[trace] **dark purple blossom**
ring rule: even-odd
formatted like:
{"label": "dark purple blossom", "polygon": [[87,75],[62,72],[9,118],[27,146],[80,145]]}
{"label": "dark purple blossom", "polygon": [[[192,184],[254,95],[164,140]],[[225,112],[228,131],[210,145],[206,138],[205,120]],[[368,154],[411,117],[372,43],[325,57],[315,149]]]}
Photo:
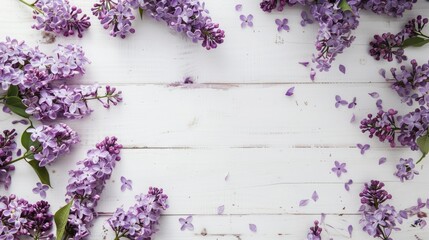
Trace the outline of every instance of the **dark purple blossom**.
{"label": "dark purple blossom", "polygon": [[405,37],[401,34],[384,33],[381,35],[374,35],[374,40],[370,42],[370,55],[374,57],[377,60],[383,59],[391,61],[395,58],[399,64],[404,60],[407,60],[407,58],[404,54],[403,48],[401,47]]}
{"label": "dark purple blossom", "polygon": [[115,233],[117,239],[125,238],[130,239],[150,239],[158,230],[159,221],[162,212],[168,208],[167,200],[168,196],[164,194],[162,189],[154,188],[150,187],[147,194],[141,194],[136,196],[137,203],[126,211],[122,208],[118,208],[115,212],[112,217],[108,219],[108,223]]}
{"label": "dark purple blossom", "polygon": [[279,19],[276,19],[275,22],[277,26],[277,29],[280,33],[283,30],[287,31],[291,30],[290,29],[288,25],[288,19],[286,18],[282,19],[283,20]]}
{"label": "dark purple blossom", "polygon": [[314,226],[311,227],[309,232],[307,236],[307,240],[321,240],[321,234],[323,229],[319,227],[319,221],[315,220],[317,221],[314,221]]}
{"label": "dark purple blossom", "polygon": [[87,152],[87,156],[84,160],[77,163],[77,169],[69,171],[70,178],[67,185],[66,202],[73,201],[70,212],[66,228],[66,235],[73,236],[77,239],[82,239],[89,235],[89,228],[94,219],[97,217],[97,212],[95,211],[98,201],[107,181],[110,177],[117,161],[121,159],[119,155],[122,145],[118,144],[116,137],[106,137],[103,141],[97,144],[95,149],[92,149]]}
{"label": "dark purple blossom", "polygon": [[17,135],[14,128],[11,130],[4,130],[2,135],[0,132],[0,186],[2,185],[7,190],[11,183],[11,172],[15,170],[15,168],[12,164],[14,152],[16,151],[17,145],[15,139]]}

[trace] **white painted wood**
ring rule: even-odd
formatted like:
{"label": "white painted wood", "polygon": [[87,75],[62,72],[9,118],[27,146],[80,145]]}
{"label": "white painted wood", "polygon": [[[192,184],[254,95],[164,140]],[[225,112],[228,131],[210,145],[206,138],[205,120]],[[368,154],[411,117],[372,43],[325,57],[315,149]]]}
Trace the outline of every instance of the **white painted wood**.
{"label": "white painted wood", "polygon": [[[54,45],[44,43],[40,32],[31,29],[32,20],[30,10],[16,0],[7,0],[1,7],[0,37],[11,36],[35,45],[46,51],[54,48],[57,43],[81,43],[92,62],[85,76],[78,80],[70,80],[74,84],[90,84],[95,82],[117,86],[124,92],[124,103],[107,111],[95,103],[91,105],[96,111],[90,116],[80,121],[63,120],[79,132],[82,141],[73,148],[73,152],[49,168],[54,188],[47,193],[54,211],[63,204],[68,170],[73,169],[76,161],[84,158],[87,150],[107,135],[117,135],[125,149],[97,209],[102,214],[92,229],[91,239],[113,239],[101,226],[116,207],[133,205],[133,195],[146,191],[149,186],[163,187],[170,198],[170,207],[162,218],[159,234],[154,238],[159,240],[234,239],[251,240],[304,239],[313,221],[320,218],[320,213],[327,213],[324,238],[349,239],[346,229],[350,223],[354,226],[353,240],[370,239],[359,227],[357,210],[359,206],[358,194],[365,182],[375,178],[385,181],[394,198],[391,203],[400,208],[412,206],[418,197],[428,198],[429,174],[426,168],[419,169],[420,173],[413,182],[401,183],[392,175],[399,157],[419,157],[418,153],[404,148],[390,149],[388,145],[370,139],[359,131],[359,122],[368,112],[376,112],[375,100],[368,96],[369,92],[379,91],[386,108],[395,107],[403,112],[411,110],[402,104],[395,93],[377,73],[380,67],[388,68],[396,63],[376,62],[367,54],[369,41],[373,34],[390,31],[397,32],[408,18],[425,13],[429,10],[427,2],[420,0],[413,11],[407,12],[404,19],[394,19],[363,12],[355,44],[339,57],[330,73],[318,73],[316,82],[312,83],[308,77],[310,69],[296,63],[309,59],[314,50],[315,25],[303,28],[299,25],[301,8],[291,8],[282,13],[267,14],[258,9],[259,1],[243,1],[243,11],[239,13],[234,8],[238,1],[206,1],[214,21],[219,22],[226,31],[226,42],[215,50],[207,51],[168,29],[165,25],[147,17],[135,23],[137,33],[124,40],[111,38],[93,16],[93,25],[83,39],[58,37]],[[31,169],[23,163],[18,163],[10,191],[0,190],[0,195],[13,193],[33,201],[40,199],[30,191],[38,180]],[[429,238],[429,230],[412,228],[407,221],[402,231],[394,234],[394,239]],[[357,97],[356,109],[334,108],[334,98],[337,93],[347,100]],[[195,232],[181,232],[178,218],[194,215]],[[255,16],[253,29],[240,29],[239,15],[251,13]],[[338,178],[330,171],[335,160],[347,163],[348,173]],[[408,57],[427,62],[428,48],[417,49],[407,49]],[[287,16],[292,31],[277,33],[274,20]],[[134,191],[120,193],[120,176],[125,176],[134,181]],[[304,207],[297,206],[301,199],[309,198],[316,189],[321,199]],[[0,114],[0,129],[10,128],[15,116]],[[198,84],[172,87],[172,83],[181,81],[188,76],[194,77]],[[363,157],[356,148],[356,143],[371,143],[371,148]],[[93,1],[77,0],[73,1],[88,13]],[[350,192],[345,191],[343,183],[350,179],[355,180]],[[292,86],[296,87],[294,97],[284,97],[285,91]],[[347,66],[347,74],[343,75],[337,69],[339,62]],[[225,204],[225,215],[216,215],[216,208]],[[248,223],[258,225],[258,233],[249,232]],[[378,167],[378,159],[385,155],[389,161]],[[358,117],[355,123],[348,122],[353,113]],[[14,125],[21,131],[25,127]]]}

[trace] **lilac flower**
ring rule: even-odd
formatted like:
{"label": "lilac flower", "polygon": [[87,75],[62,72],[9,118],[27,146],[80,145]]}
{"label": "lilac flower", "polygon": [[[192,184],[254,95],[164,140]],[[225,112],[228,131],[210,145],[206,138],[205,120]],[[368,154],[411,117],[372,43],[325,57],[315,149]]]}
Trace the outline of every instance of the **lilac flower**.
{"label": "lilac flower", "polygon": [[404,182],[404,180],[411,180],[415,177],[414,176],[419,174],[419,172],[415,170],[415,165],[412,158],[405,159],[401,158],[399,164],[396,165],[396,167],[397,171],[393,174],[396,176],[399,178],[400,178],[401,182]]}
{"label": "lilac flower", "polygon": [[249,227],[250,231],[255,232],[257,232],[257,226],[254,224],[249,224]]}
{"label": "lilac flower", "polygon": [[321,234],[323,229],[319,227],[319,223],[316,219],[316,221],[314,221],[314,226],[311,227],[309,232],[307,236],[307,240],[321,240]]}
{"label": "lilac flower", "polygon": [[11,172],[15,170],[15,168],[11,163],[13,159],[13,154],[17,147],[17,145],[15,141],[15,136],[16,138],[17,134],[14,129],[10,130],[4,130],[2,135],[0,132],[0,186],[3,185],[7,191],[11,183]]}
{"label": "lilac flower", "polygon": [[40,201],[32,204],[25,200],[18,198],[13,194],[8,197],[4,196],[0,197],[0,239],[11,240],[28,238],[28,236],[36,236],[40,239],[53,239],[53,235],[51,232],[53,223],[53,216],[49,210],[50,206],[48,202],[44,201]]}
{"label": "lilac flower", "polygon": [[66,202],[73,201],[70,212],[66,229],[68,236],[73,236],[80,239],[84,238],[90,234],[88,228],[97,216],[95,209],[106,182],[110,177],[117,161],[121,159],[119,155],[122,145],[118,144],[116,137],[106,137],[103,141],[97,144],[95,149],[92,149],[87,152],[87,158],[77,163],[77,169],[75,170],[69,171],[70,178],[67,185]]}
{"label": "lilac flower", "polygon": [[357,105],[356,101],[356,97],[354,97],[352,101],[352,102],[349,103],[348,106],[349,109],[353,108]]}
{"label": "lilac flower", "polygon": [[294,92],[295,87],[292,87],[288,89],[285,95],[287,96],[291,96],[295,93]]}
{"label": "lilac flower", "polygon": [[344,75],[346,72],[346,67],[344,65],[340,64],[339,67],[339,71],[343,73]]}
{"label": "lilac flower", "polygon": [[98,18],[105,29],[111,28],[110,35],[114,37],[119,36],[124,39],[129,33],[134,33],[135,29],[131,27],[132,22],[135,18],[132,12],[132,7],[128,1],[124,0],[118,0],[117,2],[110,0],[101,0],[97,3],[93,5],[95,6],[91,9],[93,14],[98,17]]}
{"label": "lilac flower", "polygon": [[309,199],[302,199],[304,200],[300,200],[299,205],[301,207],[307,206],[309,202]]}
{"label": "lilac flower", "polygon": [[282,19],[284,20],[276,19],[275,22],[276,23],[278,27],[277,28],[277,29],[280,33],[282,30],[289,31],[290,29],[288,25],[288,19],[286,18]]}
{"label": "lilac flower", "polygon": [[393,148],[396,144],[395,143],[395,129],[397,129],[396,125],[395,116],[398,112],[392,109],[386,112],[381,110],[377,114],[374,118],[372,114],[368,114],[368,118],[362,120],[360,128],[363,133],[369,132],[369,137],[371,138],[374,136],[378,137],[381,142],[388,141]]}
{"label": "lilac flower", "polygon": [[313,22],[313,20],[311,19],[306,11],[302,11],[301,13],[301,17],[302,19],[300,23],[303,27],[307,25],[308,24],[312,24]]}
{"label": "lilac flower", "polygon": [[32,129],[28,130],[29,133],[31,133],[31,141],[36,141],[40,144],[32,149],[31,150],[35,153],[33,158],[39,162],[39,166],[42,167],[52,163],[60,156],[70,152],[70,147],[74,144],[78,143],[79,139],[77,133],[65,124],[62,123],[54,125],[43,125],[39,127]]}
{"label": "lilac flower", "polygon": [[338,177],[340,177],[342,173],[346,173],[347,172],[346,167],[346,163],[340,163],[337,161],[335,161],[335,166],[331,169],[333,173],[334,172],[337,176]]}
{"label": "lilac flower", "polygon": [[346,191],[350,191],[350,185],[354,184],[353,183],[353,180],[351,179],[349,179],[348,182],[345,183],[344,186],[346,190]]}
{"label": "lilac flower", "polygon": [[370,149],[370,145],[369,144],[365,144],[363,145],[358,143],[356,146],[360,149],[360,152],[362,156],[366,151]]}
{"label": "lilac flower", "polygon": [[46,198],[46,192],[49,188],[49,186],[43,184],[39,182],[37,184],[36,182],[36,187],[32,189],[33,193],[38,194],[44,199]]}
{"label": "lilac flower", "polygon": [[381,35],[374,35],[374,40],[370,42],[370,55],[374,57],[377,60],[384,59],[389,61],[393,61],[394,57],[398,63],[400,63],[408,58],[404,55],[404,51],[401,47],[402,43],[403,43],[404,39],[402,34],[397,34],[397,35],[389,33],[384,33]]}
{"label": "lilac flower", "polygon": [[74,6],[71,6],[68,0],[38,0],[31,6],[34,10],[34,14],[33,18],[37,21],[32,27],[38,30],[44,29],[42,30],[49,32],[53,32],[57,34],[62,34],[67,37],[75,34],[76,32],[79,37],[83,37],[82,33],[91,25],[89,20],[90,18],[84,13],[81,17],[82,10]]}
{"label": "lilac flower", "polygon": [[124,177],[122,175],[121,179],[121,183],[122,183],[121,187],[121,191],[123,192],[128,189],[131,190],[132,190],[132,180],[128,180]]}
{"label": "lilac flower", "polygon": [[166,203],[168,196],[164,194],[162,189],[154,188],[150,187],[147,194],[136,195],[137,204],[129,208],[126,213],[121,207],[117,209],[111,218],[107,221],[115,233],[117,239],[123,238],[134,239],[150,239],[158,230],[159,221],[162,212],[168,208],[168,204]]}
{"label": "lilac flower", "polygon": [[188,216],[186,219],[182,218],[179,218],[179,221],[182,226],[181,227],[181,231],[190,230],[188,231],[193,231],[194,229],[194,227],[192,223],[193,218],[192,216]]}
{"label": "lilac flower", "polygon": [[347,105],[348,103],[347,101],[342,99],[339,95],[336,95],[335,98],[336,101],[335,106],[337,108],[342,105]]}
{"label": "lilac flower", "polygon": [[247,15],[249,16],[241,15],[240,16],[240,20],[242,21],[241,26],[243,28],[247,27],[245,26],[252,27],[253,27],[253,15],[251,14]]}
{"label": "lilac flower", "polygon": [[373,206],[377,207],[378,205],[383,203],[386,201],[391,199],[393,197],[387,191],[382,188],[386,185],[383,184],[385,183],[375,180],[371,180],[370,184],[366,183],[365,182],[365,186],[364,190],[358,195],[361,197],[361,203],[373,207]]}

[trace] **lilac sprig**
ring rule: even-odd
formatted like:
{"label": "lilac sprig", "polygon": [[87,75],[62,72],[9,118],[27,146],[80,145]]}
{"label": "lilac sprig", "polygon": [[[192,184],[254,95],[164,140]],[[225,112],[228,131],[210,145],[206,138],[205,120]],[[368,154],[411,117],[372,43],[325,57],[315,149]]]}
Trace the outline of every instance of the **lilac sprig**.
{"label": "lilac sprig", "polygon": [[64,239],[68,239],[68,237],[73,237],[76,239],[82,239],[89,235],[89,227],[94,219],[97,217],[97,212],[95,211],[98,201],[107,181],[110,177],[117,161],[121,159],[119,155],[122,145],[118,144],[116,137],[106,137],[103,141],[97,144],[95,149],[89,150],[85,159],[77,163],[77,169],[69,172],[70,178],[67,185],[66,202],[73,201],[65,230],[66,232]]}
{"label": "lilac sprig", "polygon": [[98,18],[105,29],[110,29],[110,35],[125,38],[128,34],[136,32],[131,26],[135,17],[132,10],[137,8],[141,14],[145,12],[158,21],[163,21],[172,29],[180,33],[184,33],[193,43],[201,42],[203,47],[208,49],[216,48],[219,44],[223,43],[225,35],[224,31],[219,28],[219,24],[213,22],[205,8],[205,4],[195,0],[181,0],[183,1],[169,0],[164,1],[154,0],[99,0],[92,9],[93,14]]}
{"label": "lilac sprig", "polygon": [[42,30],[47,32],[51,32],[65,36],[71,36],[76,34],[80,37],[82,37],[84,31],[90,27],[90,18],[85,14],[82,15],[82,10],[75,6],[71,6],[68,0],[38,0],[31,4],[23,0],[18,0],[33,9],[33,18],[37,22],[31,27],[38,30]]}
{"label": "lilac sprig", "polygon": [[154,188],[150,187],[147,194],[136,195],[137,203],[126,211],[122,208],[118,208],[115,212],[112,217],[108,219],[108,223],[115,233],[115,240],[118,240],[122,238],[135,239],[151,239],[152,235],[158,231],[159,219],[162,212],[168,208],[167,200],[168,196],[164,194],[162,189]]}
{"label": "lilac sprig", "polygon": [[7,190],[11,183],[11,172],[15,170],[15,167],[10,163],[13,163],[13,155],[17,148],[17,145],[15,141],[17,134],[14,129],[10,130],[4,130],[2,135],[0,132],[0,186],[3,185]]}
{"label": "lilac sprig", "polygon": [[33,239],[53,239],[53,234],[51,232],[53,224],[53,216],[49,210],[50,206],[48,202],[44,201],[40,201],[32,204],[25,200],[18,198],[13,194],[8,197],[4,196],[0,197],[0,239],[10,240],[14,239],[27,238],[29,237]]}
{"label": "lilac sprig", "polygon": [[392,196],[384,189],[384,183],[376,180],[372,180],[369,184],[365,183],[364,189],[359,195],[361,198],[361,202],[362,204],[359,210],[361,213],[361,218],[360,223],[364,231],[374,238],[379,238],[385,240],[393,239],[390,236],[393,231],[401,230],[397,227],[398,223],[402,223],[402,218],[400,214],[396,211],[394,207],[388,204],[385,204],[386,201],[392,199]]}

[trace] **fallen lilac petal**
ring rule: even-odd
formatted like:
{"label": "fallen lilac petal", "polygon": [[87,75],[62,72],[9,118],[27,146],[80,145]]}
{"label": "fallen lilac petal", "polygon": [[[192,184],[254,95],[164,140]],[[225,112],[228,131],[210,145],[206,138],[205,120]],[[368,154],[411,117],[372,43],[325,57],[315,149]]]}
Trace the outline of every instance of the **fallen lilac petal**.
{"label": "fallen lilac petal", "polygon": [[344,184],[344,186],[346,190],[346,191],[350,191],[350,185],[354,184],[353,183],[353,180],[352,179],[348,179],[350,180]]}
{"label": "fallen lilac petal", "polygon": [[217,213],[218,215],[222,215],[224,212],[225,207],[223,204],[221,207],[220,205],[217,209]]}
{"label": "fallen lilac petal", "polygon": [[323,224],[325,220],[326,216],[326,214],[325,213],[321,213],[321,219],[320,223]]}
{"label": "fallen lilac petal", "polygon": [[350,238],[352,238],[353,227],[354,226],[350,225],[348,226],[348,230]]}
{"label": "fallen lilac petal", "polygon": [[383,78],[386,78],[386,73],[385,69],[381,69],[380,68],[379,73]]}
{"label": "fallen lilac petal", "polygon": [[351,123],[355,122],[356,118],[355,114],[353,114],[351,120],[350,121]]}
{"label": "fallen lilac petal", "polygon": [[285,95],[287,96],[291,96],[295,93],[294,92],[295,87],[292,87],[288,89]]}
{"label": "fallen lilac petal", "polygon": [[352,101],[352,102],[349,103],[348,107],[349,109],[353,108],[357,105],[356,101],[356,97],[354,97]]}
{"label": "fallen lilac petal", "polygon": [[309,62],[297,62],[300,64],[304,66],[305,67],[307,67],[309,64]]}
{"label": "fallen lilac petal", "polygon": [[12,121],[12,124],[16,124],[20,123],[24,125],[28,125],[30,123],[25,119],[21,119],[23,120],[16,120]]}
{"label": "fallen lilac petal", "polygon": [[384,164],[387,160],[387,158],[385,157],[381,157],[379,160],[379,165],[380,165]]}
{"label": "fallen lilac petal", "polygon": [[383,109],[382,104],[382,100],[380,99],[379,98],[376,102],[376,107],[377,105],[378,110],[382,110]]}
{"label": "fallen lilac petal", "polygon": [[237,11],[241,11],[242,9],[242,4],[237,4],[235,7],[236,12]]}
{"label": "fallen lilac petal", "polygon": [[255,232],[257,232],[257,226],[254,224],[249,224],[249,227],[250,231]]}
{"label": "fallen lilac petal", "polygon": [[312,68],[311,67],[310,74],[310,78],[313,82],[315,79],[316,73],[314,69]]}
{"label": "fallen lilac petal", "polygon": [[339,67],[339,71],[343,73],[344,75],[346,72],[346,67],[344,65],[340,64]]}
{"label": "fallen lilac petal", "polygon": [[371,93],[367,93],[373,98],[379,98],[379,93],[377,92],[373,92]]}
{"label": "fallen lilac petal", "polygon": [[309,199],[304,199],[299,202],[299,206],[302,207],[308,205],[309,201]]}
{"label": "fallen lilac petal", "polygon": [[356,146],[360,149],[360,152],[362,156],[366,151],[370,149],[370,145],[369,144],[365,144],[363,145],[358,143]]}
{"label": "fallen lilac petal", "polygon": [[20,149],[18,149],[16,153],[17,156],[20,157],[22,153],[22,150]]}
{"label": "fallen lilac petal", "polygon": [[319,198],[317,191],[314,191],[312,195],[312,200],[315,202],[317,202]]}

